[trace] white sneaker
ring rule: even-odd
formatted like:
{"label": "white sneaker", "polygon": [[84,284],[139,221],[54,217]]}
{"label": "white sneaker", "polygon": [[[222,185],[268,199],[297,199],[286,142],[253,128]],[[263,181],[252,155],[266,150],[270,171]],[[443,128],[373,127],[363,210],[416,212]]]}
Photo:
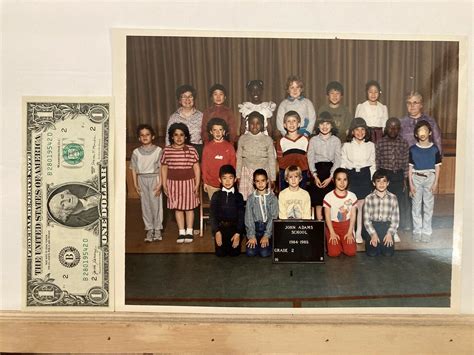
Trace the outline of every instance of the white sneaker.
{"label": "white sneaker", "polygon": [[146,236],[144,240],[144,241],[148,243],[148,242],[152,242],[153,240],[154,231],[152,230],[147,230]]}
{"label": "white sneaker", "polygon": [[396,233],[394,236],[394,242],[397,243],[401,242],[399,235]]}
{"label": "white sneaker", "polygon": [[162,237],[161,230],[157,229],[154,232],[153,241],[161,241],[162,239]]}
{"label": "white sneaker", "polygon": [[364,240],[363,242],[363,239],[361,235],[356,235],[356,243],[359,244],[363,244]]}

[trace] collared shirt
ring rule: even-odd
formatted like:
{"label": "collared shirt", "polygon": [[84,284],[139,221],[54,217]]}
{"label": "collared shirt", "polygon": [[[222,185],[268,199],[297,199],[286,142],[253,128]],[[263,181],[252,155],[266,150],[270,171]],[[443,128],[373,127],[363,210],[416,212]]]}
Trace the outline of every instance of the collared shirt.
{"label": "collared shirt", "polygon": [[335,170],[340,166],[341,162],[341,141],[336,136],[332,135],[325,140],[322,135],[318,134],[310,139],[308,151],[307,155],[308,159],[309,168],[311,172],[316,173],[315,164],[319,162],[332,162],[333,164],[330,172],[332,177]]}
{"label": "collared shirt", "polygon": [[369,127],[385,127],[386,122],[388,119],[388,110],[386,106],[381,103],[377,101],[375,105],[371,105],[369,100],[364,102],[357,105],[355,113],[355,117],[363,117]]}
{"label": "collared shirt", "polygon": [[432,129],[432,140],[438,148],[441,155],[442,155],[442,142],[441,133],[439,127],[436,122],[433,118],[424,113],[418,118],[414,118],[406,116],[401,119],[401,129],[400,134],[407,142],[410,147],[418,142],[414,136],[414,129],[416,125],[420,120],[424,120],[428,122]]}
{"label": "collared shirt", "polygon": [[242,196],[239,192],[229,193],[219,190],[213,194],[210,203],[210,220],[212,235],[215,235],[220,229],[220,222],[228,222],[235,223],[235,233],[243,234],[245,231],[245,222],[244,224],[245,210],[244,201]]}
{"label": "collared shirt", "polygon": [[409,149],[408,144],[402,137],[398,136],[394,139],[387,136],[384,136],[376,145],[376,168],[379,169],[381,168],[393,171],[403,170],[405,179],[408,175]]}
{"label": "collared shirt", "polygon": [[371,177],[375,171],[375,145],[371,142],[366,142],[358,143],[355,138],[350,142],[346,143],[342,146],[341,153],[341,166],[342,168],[359,170],[365,167],[370,167]]}
{"label": "collared shirt", "polygon": [[189,141],[193,144],[202,144],[201,131],[203,114],[199,110],[195,109],[193,114],[188,118],[181,116],[182,108],[180,108],[170,116],[167,127],[167,132],[172,123],[184,123],[188,128],[191,136]]}
{"label": "collared shirt", "polygon": [[[375,231],[372,222],[390,222],[390,226],[388,230],[392,236],[396,233],[399,225],[399,210],[397,196],[387,190],[384,196],[380,197],[375,190],[365,198],[364,208],[363,209],[364,225],[369,235],[372,235]],[[381,241],[383,240],[384,236],[378,236]]]}
{"label": "collared shirt", "polygon": [[233,187],[229,189],[228,189],[224,187],[223,186],[221,190],[224,192],[229,193],[234,193],[235,191],[234,187]]}

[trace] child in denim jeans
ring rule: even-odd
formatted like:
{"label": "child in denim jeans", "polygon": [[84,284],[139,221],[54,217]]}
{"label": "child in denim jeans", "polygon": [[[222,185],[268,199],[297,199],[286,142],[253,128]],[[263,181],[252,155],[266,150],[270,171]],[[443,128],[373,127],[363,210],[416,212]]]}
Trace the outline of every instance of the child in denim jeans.
{"label": "child in denim jeans", "polygon": [[247,233],[246,256],[253,256],[259,255],[262,257],[268,257],[271,253],[271,242],[273,225],[272,220],[278,217],[278,200],[269,187],[268,175],[264,169],[257,169],[253,174],[255,191],[248,197],[247,202],[245,216],[245,222]]}

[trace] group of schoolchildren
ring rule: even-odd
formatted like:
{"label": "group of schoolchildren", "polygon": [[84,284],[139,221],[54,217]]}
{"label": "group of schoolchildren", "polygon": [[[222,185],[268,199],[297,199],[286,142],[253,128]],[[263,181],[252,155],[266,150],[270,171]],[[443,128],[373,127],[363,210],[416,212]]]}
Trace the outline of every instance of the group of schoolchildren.
{"label": "group of schoolchildren", "polygon": [[[134,185],[140,196],[147,243],[162,239],[161,231],[163,215],[161,191],[167,196],[167,207],[174,210],[178,229],[177,243],[190,243],[194,240],[193,229],[194,210],[199,204],[199,187],[203,178],[203,189],[210,198],[210,223],[217,256],[235,256],[241,254],[241,241],[246,237],[246,255],[268,257],[271,253],[273,219],[312,219],[312,205],[315,219],[327,222],[325,229],[328,255],[333,257],[342,254],[355,256],[358,243],[364,243],[367,255],[394,255],[394,242],[400,241],[397,232],[400,222],[398,201],[404,198],[407,177],[412,200],[413,238],[415,242],[430,242],[433,194],[437,187],[441,158],[440,150],[431,142],[432,126],[425,120],[418,121],[412,132],[418,142],[410,147],[400,134],[401,125],[399,118],[388,118],[388,108],[379,102],[380,86],[375,80],[366,84],[367,100],[357,106],[355,119],[341,102],[344,91],[339,81],[327,84],[328,103],[320,108],[317,116],[312,102],[303,96],[303,83],[297,76],[289,76],[287,83],[287,98],[280,104],[275,118],[276,131],[273,127],[272,119],[276,106],[274,102],[262,102],[263,81],[253,80],[247,83],[249,101],[239,105],[241,120],[240,136],[235,135],[235,120],[229,116],[230,109],[224,106],[226,91],[222,85],[216,84],[209,90],[214,102],[202,123],[202,133],[207,135],[201,157],[191,143],[191,137],[188,126],[181,122],[170,124],[168,131],[169,145],[162,149],[153,144],[155,133],[150,125],[138,125],[137,133],[141,146],[132,152],[131,166]],[[337,135],[347,142],[343,144]],[[279,191],[277,199],[274,190]]]}

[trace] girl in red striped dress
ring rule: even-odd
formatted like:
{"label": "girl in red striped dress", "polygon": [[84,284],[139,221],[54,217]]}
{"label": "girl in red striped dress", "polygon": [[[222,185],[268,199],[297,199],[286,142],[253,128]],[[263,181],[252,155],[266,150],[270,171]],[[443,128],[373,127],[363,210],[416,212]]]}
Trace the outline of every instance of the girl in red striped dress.
{"label": "girl in red striped dress", "polygon": [[177,239],[177,243],[191,243],[193,240],[193,222],[194,214],[193,209],[199,205],[199,198],[200,170],[198,153],[194,147],[190,145],[190,134],[186,125],[182,123],[173,123],[168,130],[168,136],[170,145],[164,148],[161,159],[161,174],[163,185],[163,191],[168,198],[167,207],[175,210],[175,215],[179,231],[179,235]]}

